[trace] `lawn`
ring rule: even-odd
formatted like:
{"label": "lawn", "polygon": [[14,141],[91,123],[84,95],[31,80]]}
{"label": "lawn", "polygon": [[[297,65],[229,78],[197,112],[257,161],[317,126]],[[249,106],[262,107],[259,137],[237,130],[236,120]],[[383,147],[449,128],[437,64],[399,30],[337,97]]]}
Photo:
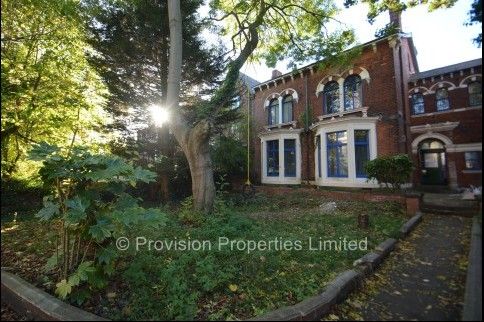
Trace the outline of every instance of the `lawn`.
{"label": "lawn", "polygon": [[[319,240],[367,240],[369,250],[388,237],[395,237],[405,218],[400,204],[389,202],[336,201],[336,210],[323,214],[320,205],[331,200],[315,196],[306,196],[303,191],[296,190],[284,196],[269,196],[258,192],[253,199],[246,200],[238,195],[227,195],[219,202],[216,214],[206,217],[194,216],[183,207],[165,208],[169,218],[164,227],[156,230],[139,227],[132,230],[128,237],[132,246],[126,251],[118,251],[121,258],[108,284],[103,289],[91,292],[88,298],[81,301],[86,289],[74,294],[70,300],[92,312],[111,319],[145,320],[158,319],[191,319],[208,320],[246,319],[286,305],[294,304],[317,293],[337,274],[352,267],[352,262],[364,254],[366,250],[310,250],[308,240],[312,237],[314,248]],[[2,222],[2,265],[42,288],[52,293],[56,282],[42,270],[47,260],[53,253],[55,238],[49,226],[34,220],[16,222]],[[136,236],[155,241],[209,241],[213,248],[202,251],[164,250],[149,249],[145,244],[135,251]],[[233,249],[218,244],[220,236],[232,241],[241,241],[239,245],[247,245],[247,241],[274,241],[270,250]],[[357,225],[357,215],[364,212],[369,214],[370,224],[369,229],[359,229]],[[280,250],[284,242],[293,246],[293,250]]]}

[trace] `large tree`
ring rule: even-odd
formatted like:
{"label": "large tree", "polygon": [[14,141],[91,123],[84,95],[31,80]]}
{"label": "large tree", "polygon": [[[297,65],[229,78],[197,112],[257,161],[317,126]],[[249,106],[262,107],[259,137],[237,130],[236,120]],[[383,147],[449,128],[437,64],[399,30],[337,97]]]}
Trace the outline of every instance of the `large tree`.
{"label": "large tree", "polygon": [[218,117],[224,110],[235,91],[240,69],[249,59],[265,61],[267,65],[273,66],[276,62],[282,59],[288,60],[290,66],[296,67],[297,63],[335,56],[342,52],[354,39],[352,31],[338,29],[334,32],[330,32],[328,26],[337,12],[337,8],[331,1],[321,0],[307,0],[296,2],[288,0],[243,0],[239,1],[223,0],[210,1],[210,19],[223,24],[223,36],[227,36],[232,45],[224,79],[208,100],[199,106],[201,118],[191,124],[180,111],[179,100],[182,62],[180,58],[183,50],[182,20],[180,10],[180,2],[176,0],[169,0],[170,44],[170,59],[168,85],[167,105],[174,116],[171,127],[188,160],[192,179],[192,190],[196,209],[208,212],[212,209],[215,193],[212,164],[209,149],[209,141]]}
{"label": "large tree", "polygon": [[[163,105],[166,98],[168,69],[169,34],[167,0],[85,0],[84,2],[91,14],[89,23],[90,41],[93,47],[102,54],[93,58],[93,61],[106,82],[112,94],[109,103],[110,110],[116,118],[117,129],[126,130],[127,119],[134,117],[130,121],[139,124],[149,123],[149,106],[153,104]],[[186,0],[181,3],[183,26],[182,30],[183,44],[182,70],[184,95],[182,99],[186,105],[191,105],[198,100],[197,96],[205,94],[206,90],[217,84],[222,67],[218,48],[206,45],[200,35],[207,24],[197,15],[203,0]]]}
{"label": "large tree", "polygon": [[2,116],[1,123],[2,179],[8,178],[16,171],[19,161],[23,160],[28,149],[32,142],[45,141],[62,145],[70,144],[73,138],[80,139],[85,143],[89,142],[105,119],[103,108],[107,92],[100,78],[88,62],[87,56],[95,54],[86,42],[81,13],[77,1],[71,0],[17,0],[2,2],[1,75],[1,106]]}
{"label": "large tree", "polygon": [[[166,127],[156,128],[151,117],[149,109],[150,105],[165,105],[167,89],[169,47],[168,4],[166,0],[88,0],[84,2],[91,15],[89,25],[91,44],[102,54],[92,59],[108,85],[112,94],[109,104],[109,110],[115,118],[115,129],[127,132],[112,144],[127,151],[135,151],[154,160],[164,160],[163,165],[157,163],[156,169],[159,175],[157,186],[161,188],[161,199],[166,200],[171,193],[169,184],[175,172],[182,168],[172,160],[184,161],[179,158],[179,154],[184,155],[173,136],[169,134]],[[181,3],[183,48],[182,61],[183,114],[191,122],[197,122],[199,110],[193,106],[200,106],[204,95],[208,94],[212,88],[218,84],[223,65],[221,52],[223,46],[216,44],[206,44],[201,35],[208,23],[197,15],[203,0],[186,0]],[[156,138],[157,146],[148,150],[140,150],[153,144],[144,145],[142,137]],[[128,139],[137,133],[139,140],[135,141]],[[234,112],[224,121],[235,118]],[[142,129],[147,124],[151,124],[149,128]]]}

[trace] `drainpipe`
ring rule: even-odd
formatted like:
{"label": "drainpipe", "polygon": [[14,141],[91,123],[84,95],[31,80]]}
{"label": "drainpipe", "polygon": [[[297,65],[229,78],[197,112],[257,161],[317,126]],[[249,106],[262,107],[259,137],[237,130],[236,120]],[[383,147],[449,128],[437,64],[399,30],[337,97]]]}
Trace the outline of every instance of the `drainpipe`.
{"label": "drainpipe", "polygon": [[309,152],[311,144],[310,139],[311,139],[309,131],[309,107],[308,86],[308,74],[306,74],[304,79],[305,93],[305,114],[306,114],[304,127],[305,125],[306,141],[306,183],[308,186],[310,182],[309,178],[310,168],[310,164],[309,160],[310,154]]}

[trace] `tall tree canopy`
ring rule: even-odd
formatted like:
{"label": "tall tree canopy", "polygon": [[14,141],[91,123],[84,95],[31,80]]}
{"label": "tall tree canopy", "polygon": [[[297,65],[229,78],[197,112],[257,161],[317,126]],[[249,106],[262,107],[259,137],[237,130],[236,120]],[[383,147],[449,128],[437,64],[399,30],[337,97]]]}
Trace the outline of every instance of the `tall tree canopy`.
{"label": "tall tree canopy", "polygon": [[345,7],[349,7],[355,5],[360,2],[368,5],[369,9],[367,16],[370,23],[373,23],[376,17],[383,12],[389,11],[398,12],[403,11],[409,8],[424,4],[428,5],[429,12],[437,9],[448,8],[452,7],[458,0],[345,0],[344,3]]}
{"label": "tall tree canopy", "polygon": [[[92,13],[89,25],[91,44],[102,54],[92,58],[113,94],[109,104],[110,110],[117,118],[118,129],[125,129],[127,117],[134,116],[132,121],[147,124],[148,108],[151,104],[163,105],[166,95],[168,66],[169,36],[167,0],[87,0],[85,3]],[[204,0],[187,0],[182,2],[183,22],[183,100],[190,105],[204,94],[203,90],[217,84],[222,68],[219,49],[206,45],[201,36],[206,24],[197,13]]]}
{"label": "tall tree canopy", "polygon": [[77,1],[71,0],[8,0],[2,2],[1,75],[1,105],[2,117],[1,122],[2,178],[8,178],[15,171],[19,161],[23,159],[26,151],[32,142],[44,141],[62,145],[70,144],[73,136],[85,143],[91,142],[100,126],[107,119],[102,110],[107,92],[100,78],[88,62],[87,55],[96,55],[85,41],[84,25]]}

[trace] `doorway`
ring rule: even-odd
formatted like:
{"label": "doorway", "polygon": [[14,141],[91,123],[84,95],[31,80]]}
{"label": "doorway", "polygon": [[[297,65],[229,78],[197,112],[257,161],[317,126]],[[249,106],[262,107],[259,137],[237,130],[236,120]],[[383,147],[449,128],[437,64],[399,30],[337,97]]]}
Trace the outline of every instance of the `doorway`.
{"label": "doorway", "polygon": [[419,151],[421,164],[421,169],[422,173],[421,178],[421,184],[426,185],[447,185],[446,157],[446,153],[445,146],[441,141],[434,139],[430,139],[422,142],[419,147]]}

